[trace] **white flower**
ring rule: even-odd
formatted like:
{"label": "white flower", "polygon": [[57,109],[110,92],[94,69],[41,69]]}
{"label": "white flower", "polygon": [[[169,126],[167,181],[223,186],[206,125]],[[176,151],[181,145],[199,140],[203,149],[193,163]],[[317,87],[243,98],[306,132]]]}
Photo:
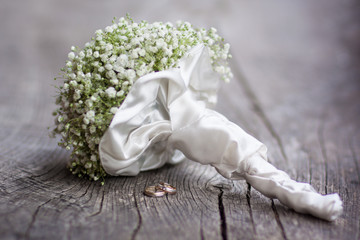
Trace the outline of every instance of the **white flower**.
{"label": "white flower", "polygon": [[93,101],[90,99],[85,102],[85,103],[89,108],[93,106]]}
{"label": "white flower", "polygon": [[143,56],[141,57],[145,56],[146,52],[144,49],[140,49],[138,52],[140,56]]}
{"label": "white flower", "polygon": [[128,62],[128,56],[124,54],[122,54],[117,58],[116,63],[116,64],[120,66],[125,66],[123,67],[127,66]]}
{"label": "white flower", "polygon": [[[127,41],[129,39],[125,36],[120,36],[119,39],[123,41]],[[124,30],[122,31],[125,31],[124,34],[127,32]]]}
{"label": "white flower", "polygon": [[116,73],[112,70],[111,70],[107,72],[106,75],[108,78],[115,78],[116,77]]}
{"label": "white flower", "polygon": [[112,55],[109,60],[110,63],[114,63],[116,61],[117,57],[116,55]]}
{"label": "white flower", "polygon": [[133,51],[132,50],[131,57],[135,59],[139,57],[138,52],[135,51],[136,49]]}
{"label": "white flower", "polygon": [[84,58],[85,57],[85,53],[82,51],[80,51],[79,56],[80,58]]}
{"label": "white flower", "polygon": [[90,122],[88,118],[85,117],[83,120],[83,121],[86,125],[90,123],[88,122]]}
{"label": "white flower", "polygon": [[100,57],[102,62],[104,63],[108,62],[108,58],[107,54],[102,54]]}
{"label": "white flower", "polygon": [[223,66],[217,66],[216,68],[215,66],[215,71],[221,74],[224,74],[225,72],[225,67]]}
{"label": "white flower", "polygon": [[74,80],[73,80],[69,82],[70,85],[74,87],[76,87],[78,85],[76,81]]}
{"label": "white flower", "polygon": [[157,47],[150,46],[149,48],[149,52],[150,51],[154,53],[155,53],[159,50],[158,49]]}
{"label": "white flower", "polygon": [[166,58],[162,58],[161,61],[162,64],[166,65],[166,64],[168,60],[168,58],[164,57]]}
{"label": "white flower", "polygon": [[111,84],[116,85],[120,82],[119,81],[117,78],[112,79],[110,80]]}
{"label": "white flower", "polygon": [[73,96],[74,100],[77,100],[81,98],[81,91],[78,89],[76,89],[74,95]]}
{"label": "white flower", "polygon": [[116,63],[113,65],[113,70],[114,70],[120,73],[124,73],[125,71],[125,69],[121,66]]}
{"label": "white flower", "polygon": [[87,162],[84,167],[87,169],[91,168],[92,167],[92,163],[88,162]]}
{"label": "white flower", "polygon": [[117,112],[118,108],[116,107],[112,107],[110,110],[111,113],[114,114]]}
{"label": "white flower", "polygon": [[83,119],[87,119],[91,121],[94,121],[95,117],[94,119],[95,115],[95,111],[91,110],[86,113],[86,117]]}
{"label": "white flower", "polygon": [[164,55],[168,56],[169,57],[172,55],[173,51],[169,49],[165,49],[164,51]]}
{"label": "white flower", "polygon": [[209,45],[212,45],[216,42],[212,39],[209,39],[208,42]]}
{"label": "white flower", "polygon": [[74,52],[70,52],[68,55],[68,58],[72,60],[75,58],[75,53]]}
{"label": "white flower", "polygon": [[122,84],[122,88],[125,88],[126,89],[129,84],[129,81],[124,81]]}
{"label": "white flower", "polygon": [[105,32],[111,32],[109,33],[113,32],[113,30],[112,26],[108,26],[105,28]]}
{"label": "white flower", "polygon": [[140,42],[138,38],[133,38],[130,43],[132,45],[136,45],[140,44]]}
{"label": "white flower", "polygon": [[100,56],[98,51],[95,51],[93,54],[94,57],[97,58]]}
{"label": "white flower", "polygon": [[108,63],[108,64],[105,65],[105,69],[110,70],[114,69],[113,68],[113,65],[112,65]]}
{"label": "white flower", "polygon": [[142,76],[144,76],[147,72],[146,73],[146,68],[141,68],[136,71],[137,75],[141,77]]}
{"label": "white flower", "polygon": [[70,75],[69,73],[69,78],[72,79],[76,79],[76,74],[75,73],[71,73]]}
{"label": "white flower", "polygon": [[93,96],[91,96],[90,100],[92,100],[94,102],[98,101],[97,100],[97,96],[96,98],[93,94]]}
{"label": "white flower", "polygon": [[88,49],[86,52],[86,56],[88,57],[92,56],[92,49]]}
{"label": "white flower", "polygon": [[59,124],[60,123],[63,121],[63,117],[61,116],[59,116],[57,120],[58,120]]}
{"label": "white flower", "polygon": [[78,77],[83,78],[85,77],[85,75],[82,71],[78,71],[77,74]]}
{"label": "white flower", "polygon": [[119,91],[119,93],[118,91],[116,95],[119,97],[124,96],[124,93],[126,93],[122,90]]}
{"label": "white flower", "polygon": [[97,161],[97,156],[95,155],[91,155],[90,160],[94,162]]}
{"label": "white flower", "polygon": [[101,74],[105,69],[105,68],[101,66],[101,67],[98,68],[98,70]]}
{"label": "white flower", "polygon": [[159,36],[163,38],[165,36],[165,32],[162,30],[160,30],[158,34],[159,34]]}
{"label": "white flower", "polygon": [[99,74],[94,74],[94,78],[97,80],[100,80],[101,79],[101,75]]}
{"label": "white flower", "polygon": [[95,133],[96,131],[96,127],[93,125],[91,125],[89,129],[90,133]]}
{"label": "white flower", "polygon": [[113,45],[111,44],[106,44],[105,50],[107,51],[107,52],[112,50],[113,49]]}
{"label": "white flower", "polygon": [[111,87],[110,87],[106,90],[105,91],[105,92],[109,98],[115,98],[116,96],[116,92],[115,88]]}

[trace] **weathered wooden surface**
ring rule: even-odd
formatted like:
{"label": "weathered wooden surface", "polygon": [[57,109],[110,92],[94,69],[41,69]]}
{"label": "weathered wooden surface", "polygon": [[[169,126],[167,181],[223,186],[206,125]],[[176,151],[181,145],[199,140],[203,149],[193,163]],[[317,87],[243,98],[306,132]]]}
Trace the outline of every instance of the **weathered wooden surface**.
{"label": "weathered wooden surface", "polygon": [[[11,1],[1,0],[0,8],[0,239],[7,239],[360,239],[360,144],[360,69],[360,38],[359,5],[355,0],[307,1],[84,1]],[[268,145],[270,161],[299,181],[309,182],[322,193],[338,192],[344,202],[344,214],[332,223],[297,213],[261,195],[244,182],[232,182],[221,177],[211,168],[188,161],[176,166],[167,166],[159,170],[142,173],[136,177],[107,178],[105,186],[72,176],[66,168],[69,153],[57,147],[56,141],[48,138],[47,126],[52,124],[51,112],[54,108],[54,91],[52,79],[62,66],[71,45],[83,45],[94,31],[109,24],[114,16],[122,16],[129,12],[135,20],[166,21],[187,20],[198,26],[215,26],[232,46],[234,80],[221,88],[218,110]],[[158,199],[143,196],[143,188],[160,180],[168,181],[178,187],[178,194]]]}

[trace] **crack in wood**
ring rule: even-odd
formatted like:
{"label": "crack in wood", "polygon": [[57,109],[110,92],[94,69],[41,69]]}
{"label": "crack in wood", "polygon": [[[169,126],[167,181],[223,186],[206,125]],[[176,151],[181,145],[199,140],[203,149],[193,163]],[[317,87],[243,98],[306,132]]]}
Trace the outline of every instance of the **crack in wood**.
{"label": "crack in wood", "polygon": [[262,108],[260,103],[254,92],[250,86],[247,79],[241,71],[239,65],[235,59],[234,57],[232,60],[234,67],[232,67],[234,75],[240,82],[244,89],[246,95],[251,103],[254,110],[254,111],[263,123],[277,143],[280,149],[281,154],[286,162],[287,163],[288,162],[288,158],[285,152],[282,141],[280,137],[275,130],[271,122],[267,116]]}
{"label": "crack in wood", "polygon": [[134,189],[133,195],[136,211],[137,211],[138,219],[137,225],[131,235],[131,240],[135,240],[136,237],[141,227],[142,223],[142,218],[138,204],[136,197],[135,191]]}
{"label": "crack in wood", "polygon": [[360,233],[360,217],[358,220],[358,227],[356,231],[356,234],[355,239],[359,239],[360,235],[359,237]]}
{"label": "crack in wood", "polygon": [[248,183],[247,182],[248,187],[246,195],[247,203],[249,208],[249,212],[252,225],[253,230],[255,235],[257,234],[254,222],[252,210],[251,203],[250,198],[251,200],[251,185]]}
{"label": "crack in wood", "polygon": [[308,162],[309,166],[309,184],[313,183],[312,182],[312,171],[313,173],[312,164],[313,160],[311,156],[309,156],[309,164]]}
{"label": "crack in wood", "polygon": [[203,212],[201,212],[200,221],[200,238],[201,240],[205,240],[203,228]]}
{"label": "crack in wood", "polygon": [[220,217],[221,222],[220,226],[222,239],[225,240],[227,240],[227,229],[226,218],[225,211],[223,203],[223,195],[224,191],[223,191],[222,187],[214,186],[219,189],[220,193],[218,195],[218,205]]}
{"label": "crack in wood", "polygon": [[306,153],[307,158],[308,162],[307,160],[308,168],[308,175],[309,175],[308,179],[309,179],[308,181],[311,186],[312,180],[312,157],[308,150],[305,146],[301,146],[301,148],[300,148],[302,152]]}
{"label": "crack in wood", "polygon": [[349,143],[351,154],[352,152],[352,158],[354,162],[358,177],[358,181],[360,185],[360,169],[359,164],[357,160],[358,157],[357,156],[354,148],[352,143],[351,142]]}
{"label": "crack in wood", "polygon": [[105,194],[105,190],[103,190],[102,193],[102,197],[100,202],[100,206],[98,211],[88,216],[89,217],[93,217],[99,215],[102,211],[103,205]]}
{"label": "crack in wood", "polygon": [[324,141],[324,125],[322,124],[320,124],[318,131],[318,135],[320,146],[322,156],[324,160],[325,168],[325,194],[328,194],[328,160],[325,146]]}
{"label": "crack in wood", "polygon": [[83,198],[87,193],[89,189],[92,184],[88,184],[88,186],[83,194],[77,198],[79,199]]}
{"label": "crack in wood", "polygon": [[281,221],[273,199],[271,199],[271,207],[274,213],[276,221],[278,225],[281,230],[281,233],[284,239],[284,240],[288,240],[287,239],[286,235],[285,230]]}
{"label": "crack in wood", "polygon": [[38,214],[41,207],[42,207],[52,200],[54,198],[52,198],[43,203],[38,206],[35,211],[33,215],[32,216],[31,222],[30,223],[28,227],[25,232],[25,238],[28,239],[29,239],[29,237],[30,231],[34,224],[36,220],[36,218]]}

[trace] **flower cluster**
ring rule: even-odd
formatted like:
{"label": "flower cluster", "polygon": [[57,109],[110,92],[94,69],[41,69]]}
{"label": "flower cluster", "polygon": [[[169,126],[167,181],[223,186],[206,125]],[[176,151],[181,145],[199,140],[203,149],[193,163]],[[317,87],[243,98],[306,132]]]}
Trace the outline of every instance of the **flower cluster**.
{"label": "flower cluster", "polygon": [[124,100],[136,79],[149,73],[176,67],[180,58],[194,46],[201,43],[209,48],[212,64],[215,71],[219,73],[224,81],[228,81],[232,76],[227,60],[231,57],[229,53],[229,45],[216,33],[216,29],[194,29],[188,22],[178,22],[175,26],[170,23],[157,22],[150,24],[145,21],[136,24],[130,17],[114,20],[112,25],[107,27],[103,30],[97,30],[90,42],[86,43],[83,49],[72,47],[65,66],[62,70],[63,85],[58,87],[59,93],[55,103],[60,107],[53,113],[56,117],[56,126],[51,133],[61,135],[60,146],[72,151],[70,169],[73,173],[79,176],[87,176],[93,180],[102,179],[107,175],[101,165],[98,152],[99,142],[109,125],[118,108]]}

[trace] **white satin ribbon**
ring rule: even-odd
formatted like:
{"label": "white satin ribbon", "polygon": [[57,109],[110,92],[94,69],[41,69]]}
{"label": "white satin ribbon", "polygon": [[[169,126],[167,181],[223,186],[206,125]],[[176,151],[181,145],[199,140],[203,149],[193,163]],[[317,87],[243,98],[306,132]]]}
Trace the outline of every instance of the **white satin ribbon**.
{"label": "white satin ribbon", "polygon": [[330,221],[335,219],[342,213],[342,202],[337,194],[323,196],[317,193],[309,184],[296,182],[290,179],[287,174],[277,169],[266,161],[266,147],[235,124],[229,121],[222,115],[210,109],[216,102],[216,93],[218,86],[218,77],[212,69],[207,49],[202,45],[198,45],[182,58],[178,68],[148,74],[140,78],[135,82],[123,103],[115,115],[108,129],[100,141],[99,152],[102,165],[107,173],[116,176],[120,175],[133,176],[142,171],[158,168],[167,163],[178,163],[184,159],[184,155],[193,161],[214,166],[219,173],[228,179],[244,179],[260,192],[271,198],[277,198],[284,204],[298,212],[307,213]]}

